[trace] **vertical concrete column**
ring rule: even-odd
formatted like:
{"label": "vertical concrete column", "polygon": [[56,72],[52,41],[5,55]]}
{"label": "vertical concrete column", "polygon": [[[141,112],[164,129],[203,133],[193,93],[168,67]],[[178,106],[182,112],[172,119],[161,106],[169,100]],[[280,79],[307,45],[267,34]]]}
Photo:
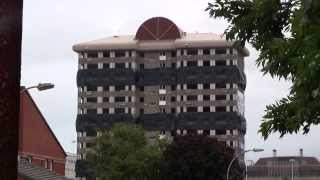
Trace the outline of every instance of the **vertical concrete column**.
{"label": "vertical concrete column", "polygon": [[217,89],[215,87],[215,83],[210,83],[210,89]]}
{"label": "vertical concrete column", "polygon": [[198,106],[197,109],[198,112],[203,112],[203,106]]}

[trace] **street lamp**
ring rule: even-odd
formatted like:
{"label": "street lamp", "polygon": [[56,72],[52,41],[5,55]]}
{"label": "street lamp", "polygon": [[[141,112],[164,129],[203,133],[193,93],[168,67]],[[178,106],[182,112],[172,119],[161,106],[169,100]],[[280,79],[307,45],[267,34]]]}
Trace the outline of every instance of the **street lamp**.
{"label": "street lamp", "polygon": [[54,84],[50,83],[39,83],[38,85],[27,87],[29,88],[25,88],[21,90],[20,89],[20,94],[21,94],[26,91],[30,89],[36,88],[40,91],[41,91],[54,88]]}
{"label": "street lamp", "polygon": [[264,151],[264,149],[256,148],[252,148],[254,149],[245,150],[239,153],[233,158],[229,164],[227,171],[227,179],[225,180],[229,180],[229,172],[231,167],[233,163],[239,156],[244,154],[248,152],[260,152]]}
{"label": "street lamp", "polygon": [[293,168],[295,161],[294,159],[290,159],[289,161],[291,164],[291,180],[293,180],[294,175],[293,170]]}

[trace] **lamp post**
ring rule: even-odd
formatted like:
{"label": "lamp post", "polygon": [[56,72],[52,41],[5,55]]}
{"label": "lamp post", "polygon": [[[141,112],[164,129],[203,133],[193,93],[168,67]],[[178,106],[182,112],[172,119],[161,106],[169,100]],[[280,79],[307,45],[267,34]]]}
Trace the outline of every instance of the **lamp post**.
{"label": "lamp post", "polygon": [[27,87],[29,88],[25,88],[21,90],[20,89],[20,94],[21,94],[26,91],[30,89],[36,88],[40,91],[41,91],[54,88],[54,84],[50,83],[39,83],[38,85]]}
{"label": "lamp post", "polygon": [[295,179],[294,178],[294,174],[293,170],[295,170],[293,168],[295,160],[294,159],[290,159],[289,161],[291,164],[291,180]]}
{"label": "lamp post", "polygon": [[253,149],[245,150],[237,154],[236,155],[231,161],[228,166],[227,173],[227,179],[225,180],[229,180],[229,175],[230,169],[234,161],[240,156],[248,152],[260,152],[264,151],[264,149],[254,148]]}

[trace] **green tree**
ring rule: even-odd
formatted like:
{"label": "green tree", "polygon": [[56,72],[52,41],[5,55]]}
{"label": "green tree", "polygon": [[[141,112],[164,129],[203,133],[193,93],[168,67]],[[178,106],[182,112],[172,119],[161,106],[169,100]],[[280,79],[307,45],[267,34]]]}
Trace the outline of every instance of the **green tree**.
{"label": "green tree", "polygon": [[[228,148],[223,144],[217,141],[216,139],[202,136],[177,136],[172,143],[167,146],[163,153],[163,159],[162,174],[164,175],[163,179],[170,180],[225,180],[226,176],[227,167],[233,156],[233,150],[230,148]],[[237,161],[233,164],[230,175],[230,180],[238,180],[243,179],[241,175],[242,174],[242,170],[239,166]]]}
{"label": "green tree", "polygon": [[144,130],[139,126],[131,124],[115,124],[111,130],[103,133],[97,139],[96,145],[88,156],[89,162],[93,168],[96,176],[103,180],[135,180],[158,179],[159,175],[159,165],[161,154],[160,148],[154,144],[154,146],[148,145]]}
{"label": "green tree", "polygon": [[279,132],[281,137],[288,133],[296,133],[300,131],[304,133],[308,133],[311,125],[316,125],[320,123],[320,18],[320,0],[216,0],[212,3],[209,3],[207,9],[211,17],[226,19],[231,24],[225,31],[227,39],[231,39],[236,41],[235,46],[243,46],[247,41],[261,53],[257,60],[257,64],[265,74],[269,74],[273,77],[282,78],[292,82],[291,90],[288,96],[266,107],[266,113],[263,118],[259,131],[265,139],[273,132]]}

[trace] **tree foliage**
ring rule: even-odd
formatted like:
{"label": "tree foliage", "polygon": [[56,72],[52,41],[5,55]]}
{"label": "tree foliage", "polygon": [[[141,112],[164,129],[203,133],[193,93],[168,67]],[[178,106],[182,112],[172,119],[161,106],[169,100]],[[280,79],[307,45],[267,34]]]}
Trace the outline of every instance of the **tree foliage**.
{"label": "tree foliage", "polygon": [[[228,148],[223,144],[217,141],[216,139],[202,136],[177,136],[172,143],[168,145],[166,149],[163,153],[163,160],[164,164],[162,170],[163,173],[166,177],[163,179],[170,180],[225,180],[227,168],[230,162],[233,157],[233,150],[230,148]],[[243,179],[241,175],[242,174],[242,170],[239,166],[238,162],[235,162],[232,167],[230,175],[230,180],[238,180]]]}
{"label": "tree foliage", "polygon": [[107,131],[97,138],[97,144],[89,156],[89,161],[94,170],[97,177],[102,180],[134,180],[157,179],[159,176],[159,165],[161,154],[160,147],[148,145],[144,130],[139,126],[128,124],[115,124],[113,128],[109,131]]}
{"label": "tree foliage", "polygon": [[237,41],[234,46],[243,46],[247,42],[253,45],[260,53],[258,59],[256,60],[257,64],[265,74],[269,74],[273,77],[282,78],[292,82],[292,84],[289,95],[274,103],[266,107],[266,113],[263,118],[259,131],[265,139],[273,132],[279,132],[281,137],[288,133],[296,133],[300,131],[304,133],[308,133],[311,125],[316,125],[320,123],[320,18],[320,0],[216,0],[212,3],[209,3],[207,9],[211,17],[226,19],[231,24],[225,31],[227,39],[231,39]]}

